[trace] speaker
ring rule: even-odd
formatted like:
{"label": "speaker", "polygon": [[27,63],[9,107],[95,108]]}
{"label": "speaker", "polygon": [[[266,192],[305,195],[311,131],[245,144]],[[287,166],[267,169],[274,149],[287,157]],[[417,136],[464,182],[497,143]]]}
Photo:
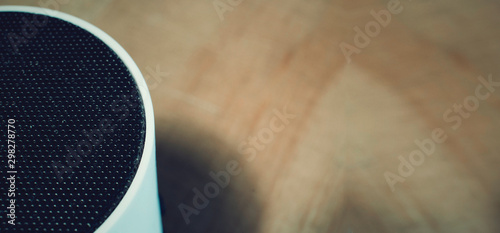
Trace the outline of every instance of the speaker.
{"label": "speaker", "polygon": [[64,13],[42,8],[14,6],[1,6],[0,11],[0,129],[0,165],[1,171],[0,192],[0,232],[115,232],[119,233],[136,232],[158,233],[162,231],[156,173],[153,107],[146,83],[138,68],[126,51],[114,40],[101,30],[82,20]]}

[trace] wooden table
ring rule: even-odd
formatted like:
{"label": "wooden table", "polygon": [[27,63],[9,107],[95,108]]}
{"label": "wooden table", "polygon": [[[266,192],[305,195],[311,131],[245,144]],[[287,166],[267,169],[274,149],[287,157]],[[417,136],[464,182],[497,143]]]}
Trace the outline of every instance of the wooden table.
{"label": "wooden table", "polygon": [[[499,2],[492,0],[468,1],[464,0],[420,1],[371,0],[353,1],[244,0],[162,1],[62,0],[51,7],[87,20],[115,38],[134,58],[149,83],[156,114],[159,186],[165,209],[163,217],[165,232],[264,232],[268,233],[377,232],[500,232],[500,142],[500,92],[495,84],[484,86],[489,78],[500,83]],[[38,2],[10,0],[0,4],[23,4],[37,6]]]}

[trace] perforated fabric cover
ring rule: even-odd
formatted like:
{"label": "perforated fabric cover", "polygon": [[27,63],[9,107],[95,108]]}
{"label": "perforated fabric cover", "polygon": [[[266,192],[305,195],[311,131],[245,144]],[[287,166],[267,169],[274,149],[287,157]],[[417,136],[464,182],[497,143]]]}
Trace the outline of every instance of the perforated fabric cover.
{"label": "perforated fabric cover", "polygon": [[[142,153],[145,136],[145,114],[136,83],[125,65],[111,49],[95,36],[79,27],[59,19],[26,13],[0,12],[0,169],[0,232],[93,232],[104,222],[124,196],[137,170]],[[7,209],[10,199],[7,195],[9,186],[7,170],[16,170],[16,226],[8,224]],[[15,169],[8,168],[7,155],[7,129],[8,119],[15,119]]]}

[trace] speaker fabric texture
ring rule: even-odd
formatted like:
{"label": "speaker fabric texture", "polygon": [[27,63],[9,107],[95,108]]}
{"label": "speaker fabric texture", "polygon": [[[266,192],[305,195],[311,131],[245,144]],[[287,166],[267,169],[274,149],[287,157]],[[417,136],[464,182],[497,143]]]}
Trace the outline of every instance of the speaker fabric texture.
{"label": "speaker fabric texture", "polygon": [[137,67],[125,51],[107,35],[90,24],[63,13],[40,8],[14,7],[0,7],[0,34],[0,120],[1,124],[0,157],[1,178],[0,189],[0,232],[161,232],[154,155],[154,131],[151,100],[145,83]]}

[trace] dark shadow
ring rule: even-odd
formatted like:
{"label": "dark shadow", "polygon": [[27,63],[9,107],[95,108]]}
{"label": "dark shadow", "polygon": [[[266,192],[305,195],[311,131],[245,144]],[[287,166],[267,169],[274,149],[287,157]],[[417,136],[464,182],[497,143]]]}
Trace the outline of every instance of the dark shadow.
{"label": "dark shadow", "polygon": [[[209,174],[211,172],[217,173],[225,170],[228,162],[238,160],[238,154],[216,137],[186,122],[157,122],[156,138],[158,181],[159,191],[162,203],[162,219],[164,232],[181,233],[215,233],[236,232],[245,233],[256,232],[258,229],[261,207],[258,201],[254,199],[254,185],[249,178],[248,172],[240,166],[241,172],[237,175],[229,175],[230,179],[229,184],[224,188],[218,185],[220,192],[212,198],[207,197],[204,189],[208,183],[217,184]],[[193,202],[194,196],[198,196],[198,203],[203,207],[198,209]],[[205,201],[197,195],[193,189],[199,190],[206,199]],[[185,213],[183,217],[180,205]],[[214,189],[209,190],[215,193]]]}

